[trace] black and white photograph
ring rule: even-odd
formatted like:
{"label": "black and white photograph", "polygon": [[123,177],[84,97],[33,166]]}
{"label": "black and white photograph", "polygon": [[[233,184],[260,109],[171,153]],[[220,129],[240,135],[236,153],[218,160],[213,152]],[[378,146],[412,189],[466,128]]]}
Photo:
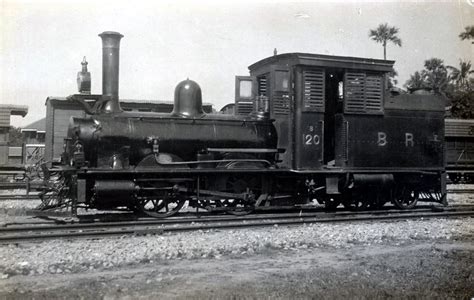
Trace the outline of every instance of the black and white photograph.
{"label": "black and white photograph", "polygon": [[0,299],[474,299],[474,1],[356,0],[131,1],[119,0],[0,0]]}

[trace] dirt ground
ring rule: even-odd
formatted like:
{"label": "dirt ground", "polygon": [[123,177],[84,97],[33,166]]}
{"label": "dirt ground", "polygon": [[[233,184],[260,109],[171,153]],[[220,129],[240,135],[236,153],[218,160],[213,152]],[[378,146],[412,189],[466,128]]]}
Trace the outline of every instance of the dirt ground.
{"label": "dirt ground", "polygon": [[465,240],[448,242],[422,241],[403,246],[391,245],[362,246],[355,244],[348,248],[321,248],[290,250],[282,250],[270,249],[266,252],[248,256],[242,255],[226,257],[188,260],[182,259],[145,262],[141,264],[104,271],[98,270],[84,273],[25,276],[19,275],[0,281],[0,298],[5,299],[273,299],[278,298],[282,299],[387,298],[442,298],[471,299],[474,295],[474,243]]}

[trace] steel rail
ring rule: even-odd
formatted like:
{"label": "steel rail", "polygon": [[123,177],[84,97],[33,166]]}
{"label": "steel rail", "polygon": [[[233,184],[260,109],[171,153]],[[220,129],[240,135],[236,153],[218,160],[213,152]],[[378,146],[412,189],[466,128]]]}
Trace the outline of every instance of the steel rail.
{"label": "steel rail", "polygon": [[455,193],[474,193],[474,189],[470,188],[465,188],[467,189],[449,189],[448,188],[447,193],[457,194]]}
{"label": "steel rail", "polygon": [[0,201],[13,200],[39,200],[40,198],[39,194],[31,194],[25,195],[27,194],[23,194],[19,195],[0,195]]}
{"label": "steel rail", "polygon": [[[40,230],[55,231],[59,231],[75,229],[100,228],[105,228],[126,226],[167,225],[189,223],[201,223],[225,221],[251,221],[271,219],[282,219],[294,217],[303,218],[307,218],[325,216],[331,216],[374,215],[381,215],[394,213],[399,214],[422,213],[437,211],[439,212],[444,211],[454,212],[474,210],[474,205],[458,205],[449,207],[431,207],[415,208],[410,210],[388,209],[384,210],[348,211],[335,211],[329,212],[322,209],[316,212],[305,212],[279,213],[254,214],[242,216],[224,215],[211,215],[205,214],[201,216],[180,216],[163,219],[149,218],[133,220],[123,220],[117,219],[109,221],[102,221],[96,222],[92,221],[78,221],[64,222],[52,224],[36,223],[38,222],[5,224],[0,229],[0,234],[7,232],[18,231],[35,231]],[[118,213],[116,217],[122,217]]]}
{"label": "steel rail", "polygon": [[[21,234],[12,234],[0,235],[0,244],[52,239],[93,238],[113,236],[159,234],[166,232],[175,232],[220,229],[269,226],[280,225],[297,225],[315,223],[349,222],[401,220],[425,218],[456,217],[470,217],[474,216],[474,208],[465,210],[453,211],[402,213],[394,212],[378,215],[369,214],[367,215],[354,215],[326,214],[318,216],[289,216],[285,218],[280,218],[268,217],[262,219],[246,220],[243,218],[211,219],[201,220],[197,222],[189,220],[180,224],[174,223],[159,223],[155,224],[137,223],[127,224],[119,223],[111,228],[106,226],[94,228],[88,227],[64,228],[51,230],[43,228],[41,234],[32,234],[31,231],[35,231],[32,226],[27,230],[21,229],[20,232],[28,232]],[[10,232],[15,232],[12,227]]]}
{"label": "steel rail", "polygon": [[[390,208],[382,210],[346,211],[348,210],[327,211],[323,207],[313,208],[306,208],[298,210],[292,207],[288,213],[276,212],[279,210],[274,208],[273,213],[261,211],[257,214],[253,214],[241,216],[229,215],[216,215],[212,212],[205,211],[197,215],[194,213],[181,213],[175,216],[164,219],[160,219],[149,217],[141,218],[137,219],[135,215],[112,214],[86,215],[77,220],[73,219],[68,221],[61,219],[60,220],[52,219],[48,222],[4,223],[0,229],[0,233],[12,231],[45,230],[62,230],[82,228],[107,227],[114,227],[140,225],[181,224],[182,223],[199,222],[203,223],[207,222],[236,220],[241,221],[251,221],[271,218],[276,219],[294,217],[317,217],[322,215],[326,216],[369,215],[380,215],[393,213],[402,214],[406,214],[418,212],[447,211],[466,211],[474,208],[474,205],[459,204],[448,207],[430,206],[426,205],[417,207],[409,210],[401,210],[397,208]],[[103,217],[107,217],[106,221],[99,221]],[[100,219],[97,222],[95,218]],[[130,219],[133,215],[134,219]]]}

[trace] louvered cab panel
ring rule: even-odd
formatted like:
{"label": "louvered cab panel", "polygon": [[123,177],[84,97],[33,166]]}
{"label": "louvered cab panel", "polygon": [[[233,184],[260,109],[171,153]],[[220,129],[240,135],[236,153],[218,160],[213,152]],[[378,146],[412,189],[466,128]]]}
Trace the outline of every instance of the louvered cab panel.
{"label": "louvered cab panel", "polygon": [[379,74],[373,74],[362,72],[357,72],[347,71],[345,74],[344,113],[371,114],[383,114],[383,77]]}
{"label": "louvered cab panel", "polygon": [[295,151],[294,168],[301,170],[310,169],[318,169],[322,167],[324,156],[324,122],[325,100],[325,69],[310,69],[296,68],[295,85],[296,110],[295,119]]}
{"label": "louvered cab panel", "polygon": [[314,69],[310,70],[303,70],[303,89],[304,95],[303,106],[303,111],[307,111],[324,112],[325,104],[324,100],[325,92],[325,71],[321,69]]}
{"label": "louvered cab panel", "polygon": [[381,75],[371,74],[366,74],[365,83],[365,108],[366,112],[370,113],[374,113],[378,114],[383,112],[383,79]]}
{"label": "louvered cab panel", "polygon": [[289,93],[287,92],[283,92],[275,91],[273,97],[273,112],[275,116],[288,116],[291,110],[290,106],[290,102]]}
{"label": "louvered cab panel", "polygon": [[254,104],[253,102],[247,101],[238,101],[236,107],[236,114],[239,115],[248,115],[252,112]]}

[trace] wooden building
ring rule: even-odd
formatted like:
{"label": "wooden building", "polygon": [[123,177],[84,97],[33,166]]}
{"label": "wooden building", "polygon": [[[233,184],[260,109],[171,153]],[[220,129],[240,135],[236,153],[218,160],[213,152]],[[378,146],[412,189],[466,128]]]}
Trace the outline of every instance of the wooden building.
{"label": "wooden building", "polygon": [[10,151],[9,148],[9,139],[10,141],[9,132],[11,124],[10,123],[10,119],[12,115],[19,115],[23,117],[28,113],[28,107],[24,105],[20,105],[0,104],[0,166],[10,165],[9,158]]}

